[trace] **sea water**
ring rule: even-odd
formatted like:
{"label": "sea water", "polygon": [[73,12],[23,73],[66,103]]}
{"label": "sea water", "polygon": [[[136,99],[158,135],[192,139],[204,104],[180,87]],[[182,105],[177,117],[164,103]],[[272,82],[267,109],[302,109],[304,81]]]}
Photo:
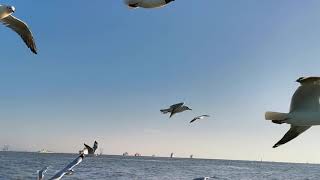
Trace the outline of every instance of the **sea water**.
{"label": "sea water", "polygon": [[[191,180],[194,178],[208,176],[213,177],[213,179],[230,180],[287,180],[309,180],[313,179],[316,180],[320,179],[320,165],[314,164],[303,164],[283,163],[248,161],[218,160],[190,159],[174,158],[148,157],[135,157],[111,156],[104,155],[95,157],[86,157],[74,170],[74,175],[64,176],[64,180],[119,180]],[[35,180],[37,177],[37,171],[46,166],[50,167],[44,179],[48,179],[78,156],[77,154],[55,154],[51,153],[46,154],[17,152],[0,152],[0,180]]]}

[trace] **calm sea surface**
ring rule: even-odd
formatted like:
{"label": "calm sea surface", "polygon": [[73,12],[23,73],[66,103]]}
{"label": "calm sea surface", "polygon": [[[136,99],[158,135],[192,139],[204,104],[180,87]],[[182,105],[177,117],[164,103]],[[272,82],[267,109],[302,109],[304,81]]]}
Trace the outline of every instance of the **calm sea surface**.
{"label": "calm sea surface", "polygon": [[[74,169],[75,173],[70,176],[65,176],[64,180],[92,180],[96,179],[107,180],[156,180],[160,179],[173,180],[191,180],[197,177],[210,176],[214,179],[229,180],[254,180],[268,179],[277,180],[291,179],[302,180],[320,180],[320,165],[308,164],[275,163],[267,162],[238,161],[220,160],[177,159],[144,157],[101,156],[97,157],[86,157],[83,162]],[[51,166],[44,179],[47,179],[78,156],[74,154],[44,154],[34,153],[0,152],[0,180],[35,180],[37,176],[36,170],[38,170],[45,166]]]}

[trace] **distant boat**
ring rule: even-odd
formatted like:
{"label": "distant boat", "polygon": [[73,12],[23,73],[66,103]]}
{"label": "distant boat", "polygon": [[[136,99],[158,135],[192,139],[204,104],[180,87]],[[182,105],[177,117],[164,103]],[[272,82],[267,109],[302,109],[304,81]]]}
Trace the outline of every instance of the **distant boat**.
{"label": "distant boat", "polygon": [[4,145],[4,148],[3,146],[2,151],[9,151],[9,145]]}
{"label": "distant boat", "polygon": [[130,154],[128,152],[124,152],[123,155],[124,156],[128,156]]}
{"label": "distant boat", "polygon": [[171,153],[170,158],[174,158],[174,153]]}
{"label": "distant boat", "polygon": [[133,156],[138,157],[142,155],[139,153],[135,153],[135,155]]}
{"label": "distant boat", "polygon": [[191,160],[193,157],[192,153],[190,156]]}
{"label": "distant boat", "polygon": [[54,152],[44,149],[42,149],[37,152],[39,153],[52,153]]}

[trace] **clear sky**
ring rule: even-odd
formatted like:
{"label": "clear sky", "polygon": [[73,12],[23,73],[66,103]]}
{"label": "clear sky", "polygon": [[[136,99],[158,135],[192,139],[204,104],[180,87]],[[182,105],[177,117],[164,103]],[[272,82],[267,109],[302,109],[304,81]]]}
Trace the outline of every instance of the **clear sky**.
{"label": "clear sky", "polygon": [[[193,153],[195,157],[210,158],[283,161],[320,163],[320,127],[313,127],[296,139],[276,149],[270,148],[289,130],[289,125],[277,125],[264,120],[264,113],[269,110],[287,112],[291,97],[298,85],[295,81],[299,76],[320,75],[320,28],[319,15],[320,1],[278,0],[261,1],[253,0],[234,1],[230,0],[177,0],[164,8],[150,10],[142,9],[130,10],[119,0],[98,1],[60,0],[49,1],[35,0],[31,3],[26,1],[5,0],[1,3],[16,6],[15,16],[26,21],[33,31],[39,50],[39,55],[33,55],[25,46],[17,35],[7,28],[1,26],[0,97],[0,147],[4,144],[10,144],[12,149],[34,151],[44,148],[57,152],[76,152],[81,149],[83,141],[92,144],[94,140],[98,141],[106,154],[121,154],[126,151],[132,154],[138,152],[144,155],[168,156],[172,151],[178,156],[188,156]],[[193,111],[179,114],[170,119],[158,110],[183,100]],[[211,118],[190,125],[189,122],[195,115],[210,114]]]}

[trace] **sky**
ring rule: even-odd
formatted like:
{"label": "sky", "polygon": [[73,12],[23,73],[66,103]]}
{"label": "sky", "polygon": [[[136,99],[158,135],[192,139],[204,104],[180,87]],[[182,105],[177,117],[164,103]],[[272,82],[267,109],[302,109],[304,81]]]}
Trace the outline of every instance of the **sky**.
{"label": "sky", "polygon": [[[263,114],[267,111],[288,112],[291,97],[298,85],[295,81],[300,76],[319,76],[320,36],[319,9],[320,1],[278,0],[261,1],[251,0],[236,1],[226,0],[176,0],[164,8],[152,9],[128,9],[121,0],[105,1],[91,0],[47,1],[35,0],[31,3],[24,1],[4,0],[2,4],[14,5],[16,9],[15,16],[27,22],[33,32],[39,51],[39,55],[33,55],[16,34],[4,26],[0,28],[1,39],[0,84],[0,145],[9,144],[12,150],[35,151],[46,149],[56,152],[76,153],[83,147],[83,143],[93,144],[94,139],[98,141],[105,154],[139,153],[147,155],[169,156],[172,151],[179,157],[187,157],[191,154],[198,158],[279,161],[320,163],[319,145],[320,127],[313,127],[294,140],[275,149],[271,148],[290,129],[288,124],[277,125],[265,120]],[[193,110],[175,115],[170,119],[158,110],[178,102],[184,102]],[[193,117],[202,114],[211,114],[210,118],[192,124],[188,123]]]}

